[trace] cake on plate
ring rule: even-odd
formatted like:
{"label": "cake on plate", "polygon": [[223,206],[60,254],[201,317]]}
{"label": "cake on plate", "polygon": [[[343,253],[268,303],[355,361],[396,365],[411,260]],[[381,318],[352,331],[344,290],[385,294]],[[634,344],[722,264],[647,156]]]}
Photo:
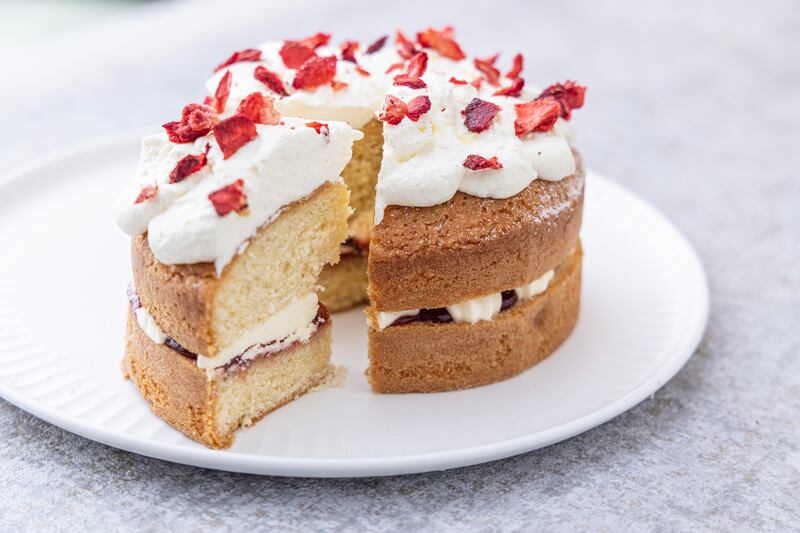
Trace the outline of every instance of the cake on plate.
{"label": "cake on plate", "polygon": [[584,169],[568,122],[573,110],[583,106],[585,87],[569,81],[534,90],[522,77],[523,57],[518,53],[501,73],[498,56],[467,58],[450,29],[428,29],[411,39],[399,32],[363,46],[352,40],[333,45],[329,33],[239,50],[215,68],[204,103],[186,106],[179,121],[164,124],[165,132],[144,139],[139,172],[120,198],[116,221],[132,238],[133,273],[124,370],[158,415],[191,437],[211,447],[229,446],[235,430],[322,383],[330,368],[331,312],[367,302],[368,358],[367,379],[375,392],[390,393],[449,391],[487,384],[515,376],[552,353],[573,329],[579,312],[582,254],[579,238],[584,190]]}
{"label": "cake on plate", "polygon": [[118,225],[131,236],[133,282],[129,290],[130,303],[123,370],[160,417],[195,440],[214,448],[230,446],[235,431],[323,382],[330,371],[330,315],[318,299],[318,278],[324,265],[338,262],[340,243],[347,235],[349,193],[339,174],[351,156],[351,143],[361,135],[342,122],[323,123],[278,115],[270,100],[257,93],[240,104],[236,113],[222,119],[213,105],[191,104],[183,109],[181,120],[163,125],[166,131],[144,138],[139,171],[119,197],[116,213]]}

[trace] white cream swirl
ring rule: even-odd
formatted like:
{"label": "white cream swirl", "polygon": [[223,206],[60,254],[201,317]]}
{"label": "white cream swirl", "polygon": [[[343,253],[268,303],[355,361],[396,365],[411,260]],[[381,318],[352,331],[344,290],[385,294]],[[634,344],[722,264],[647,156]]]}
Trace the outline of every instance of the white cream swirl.
{"label": "white cream swirl", "polygon": [[[351,157],[352,142],[363,136],[343,122],[328,122],[329,135],[319,134],[302,119],[284,118],[281,126],[257,125],[258,135],[226,160],[212,134],[197,139],[194,143],[176,144],[169,141],[164,132],[143,138],[140,166],[136,175],[119,196],[115,214],[118,225],[129,235],[138,235],[147,232],[150,249],[160,262],[170,264],[214,262],[218,273],[226,266],[245,242],[261,227],[276,217],[283,207],[303,198],[325,183],[341,181],[340,173]],[[230,184],[238,179],[243,180],[248,209],[241,213],[231,212],[224,216],[218,215],[208,197],[210,193]],[[202,154],[207,144],[211,145],[206,166],[178,183],[169,183],[169,174],[179,160],[188,154]],[[157,183],[158,191],[152,199],[134,203],[142,188]]]}

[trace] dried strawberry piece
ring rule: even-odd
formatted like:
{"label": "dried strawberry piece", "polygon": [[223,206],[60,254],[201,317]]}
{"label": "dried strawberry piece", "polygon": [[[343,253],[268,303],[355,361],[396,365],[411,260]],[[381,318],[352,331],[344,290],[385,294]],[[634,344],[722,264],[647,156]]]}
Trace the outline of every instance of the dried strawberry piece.
{"label": "dried strawberry piece", "polygon": [[474,66],[482,73],[490,84],[494,86],[499,86],[500,71],[494,66],[499,54],[495,54],[489,58],[485,59],[474,58]]}
{"label": "dried strawberry piece", "polygon": [[480,77],[475,78],[470,84],[471,85],[477,89],[481,89],[480,88],[484,79],[481,75]]}
{"label": "dried strawberry piece", "polygon": [[523,78],[515,78],[509,86],[500,89],[493,93],[496,96],[503,96],[516,97],[520,96],[520,95],[525,83]]}
{"label": "dried strawberry piece", "polygon": [[240,178],[230,184],[210,193],[208,197],[212,204],[216,212],[220,216],[224,216],[234,211],[240,213],[247,208],[247,197],[243,191],[244,181]]}
{"label": "dried strawberry piece", "polygon": [[573,109],[581,108],[583,106],[586,87],[582,86],[571,80],[568,80],[563,83],[557,83],[550,86],[544,90],[538,98],[552,97],[557,101],[561,108],[560,116],[567,120],[571,117],[571,113]]}
{"label": "dried strawberry piece", "polygon": [[208,95],[203,98],[203,104],[210,107],[214,108],[215,106],[216,101],[214,97],[215,96]]}
{"label": "dried strawberry piece", "polygon": [[255,123],[274,125],[279,123],[280,119],[280,114],[274,108],[274,99],[266,96],[259,92],[253,92],[241,101],[236,111],[236,115],[245,116]]}
{"label": "dried strawberry piece", "polygon": [[214,97],[214,107],[217,113],[222,113],[229,97],[232,83],[232,75],[229,69],[219,81]]}
{"label": "dried strawberry piece", "polygon": [[316,134],[321,134],[327,136],[329,135],[329,129],[328,124],[315,121],[305,123],[306,126],[314,129],[318,133]]}
{"label": "dried strawberry piece", "polygon": [[506,73],[505,77],[512,79],[518,78],[523,68],[523,55],[519,53],[514,56],[512,64],[512,68]]}
{"label": "dried strawberry piece", "polygon": [[337,80],[335,80],[335,79],[331,81],[331,86],[334,92],[335,91],[340,91],[347,88],[349,85],[348,83]]}
{"label": "dried strawberry piece", "polygon": [[262,53],[259,49],[248,48],[246,49],[234,52],[229,58],[215,68],[215,72],[220,70],[235,63],[248,61],[249,62],[260,61]]}
{"label": "dried strawberry piece", "polygon": [[369,76],[371,75],[369,71],[366,70],[359,66],[356,66],[355,69],[356,72],[362,76]]}
{"label": "dried strawberry piece", "polygon": [[304,63],[295,76],[292,86],[296,89],[314,90],[323,85],[330,83],[335,78],[337,60],[335,56],[320,57],[314,56]]}
{"label": "dried strawberry piece", "polygon": [[460,60],[466,57],[459,45],[453,39],[452,27],[448,27],[441,31],[439,31],[429,28],[426,31],[417,33],[417,40],[422,46],[432,48],[444,56],[454,60]]}
{"label": "dried strawberry piece", "polygon": [[182,181],[190,175],[198,171],[206,165],[207,161],[207,156],[210,149],[210,145],[207,142],[204,153],[197,155],[191,154],[187,155],[177,162],[175,166],[169,175],[168,183],[177,183]]}
{"label": "dried strawberry piece", "polygon": [[206,105],[193,103],[188,105],[183,108],[180,122],[175,121],[166,123],[162,126],[166,131],[171,142],[178,143],[185,143],[192,142],[198,138],[207,134],[218,121],[218,117],[214,108]]}
{"label": "dried strawberry piece", "polygon": [[359,47],[359,43],[355,41],[345,41],[340,45],[341,51],[341,59],[344,60],[349,61],[353,63],[357,63],[355,53]]}
{"label": "dried strawberry piece", "polygon": [[330,41],[331,35],[326,33],[319,32],[309,37],[296,42],[315,49],[326,44]]}
{"label": "dried strawberry piece", "polygon": [[280,50],[279,53],[286,67],[293,69],[298,69],[309,59],[316,56],[316,53],[314,49],[308,46],[295,41],[286,41]]}
{"label": "dried strawberry piece", "polygon": [[408,110],[407,105],[399,98],[390,94],[386,96],[383,107],[378,113],[379,120],[386,122],[391,125],[398,125],[406,115]]}
{"label": "dried strawberry piece", "polygon": [[402,68],[406,65],[402,62],[398,62],[389,66],[385,72],[387,74],[391,73],[392,71],[397,70],[404,69]]}
{"label": "dried strawberry piece", "polygon": [[388,39],[388,35],[384,35],[375,41],[367,47],[366,52],[368,54],[372,54],[377,52],[382,49]]}
{"label": "dried strawberry piece", "polygon": [[468,130],[475,133],[479,133],[484,131],[489,128],[493,119],[500,110],[500,107],[491,102],[485,101],[475,97],[466,107],[461,113],[465,118],[464,123]]}
{"label": "dried strawberry piece", "polygon": [[134,204],[138,204],[151,199],[155,197],[158,191],[158,184],[148,185],[142,188],[134,202]]}
{"label": "dried strawberry piece", "polygon": [[267,69],[267,68],[259,64],[254,71],[254,78],[263,83],[272,91],[281,96],[288,96],[288,93],[280,76],[276,73]]}
{"label": "dried strawberry piece", "polygon": [[410,60],[406,72],[409,77],[419,78],[425,73],[428,62],[428,54],[424,52],[418,52]]}
{"label": "dried strawberry piece", "polygon": [[454,77],[450,77],[449,82],[455,85],[464,85],[468,84],[468,82],[464,80],[458,79]]}
{"label": "dried strawberry piece", "polygon": [[414,43],[409,39],[401,32],[397,30],[396,35],[396,45],[398,54],[404,59],[406,60],[410,59],[417,53],[417,49]]}
{"label": "dried strawberry piece", "polygon": [[234,115],[214,126],[213,131],[214,136],[222,152],[225,160],[230,157],[243,146],[257,136],[257,132],[255,124],[251,119],[246,116],[240,115]]}
{"label": "dried strawberry piece", "polygon": [[517,136],[521,136],[531,132],[544,132],[552,129],[561,111],[561,107],[558,101],[552,97],[547,97],[543,98],[538,98],[530,102],[515,105],[517,116],[515,123],[515,132]]}
{"label": "dried strawberry piece", "polygon": [[431,102],[428,96],[417,96],[407,103],[407,116],[412,122],[416,122],[420,117],[431,109]]}
{"label": "dried strawberry piece", "polygon": [[471,170],[498,169],[503,168],[503,166],[498,160],[495,155],[488,159],[476,154],[469,154],[466,158],[463,164],[464,167]]}
{"label": "dried strawberry piece", "polygon": [[394,77],[393,81],[395,86],[406,86],[414,89],[418,89],[427,87],[426,83],[422,79],[401,74]]}

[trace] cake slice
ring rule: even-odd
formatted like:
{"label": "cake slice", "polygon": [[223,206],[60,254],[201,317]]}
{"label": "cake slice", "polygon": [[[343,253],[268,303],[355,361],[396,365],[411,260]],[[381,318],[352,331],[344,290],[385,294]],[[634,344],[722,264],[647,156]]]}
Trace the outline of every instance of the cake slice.
{"label": "cake slice", "polygon": [[330,317],[318,298],[318,278],[324,265],[338,262],[340,243],[346,238],[349,194],[340,174],[350,157],[352,142],[361,136],[343,122],[322,123],[278,116],[268,100],[259,95],[233,115],[223,120],[212,108],[195,104],[185,107],[181,122],[164,125],[167,132],[144,138],[139,172],[119,198],[116,221],[132,238],[133,283],[129,293],[130,306],[123,371],[151,404],[153,412],[192,438],[214,449],[231,445],[236,428],[249,424],[321,383],[330,372]]}

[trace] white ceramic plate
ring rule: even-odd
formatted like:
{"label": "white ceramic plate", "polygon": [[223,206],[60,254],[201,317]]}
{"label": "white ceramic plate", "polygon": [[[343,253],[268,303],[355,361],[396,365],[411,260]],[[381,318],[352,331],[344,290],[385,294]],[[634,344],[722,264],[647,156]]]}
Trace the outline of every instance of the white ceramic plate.
{"label": "white ceramic plate", "polygon": [[360,309],[334,316],[334,361],[349,369],[344,386],[310,394],[274,412],[252,428],[240,431],[231,450],[212,451],[190,440],[152,415],[134,387],[120,376],[129,267],[129,239],[115,226],[112,216],[114,197],[138,164],[139,136],[128,136],[48,158],[0,179],[0,396],[50,423],[88,438],[126,450],[179,463],[258,474],[330,477],[351,477],[424,472],[486,462],[553,444],[599,425],[637,404],[668,381],[690,357],[704,332],[708,311],[708,289],[702,266],[688,243],[666,219],[623,188],[590,172],[582,236],[585,253],[582,311],[575,332],[550,358],[521,375],[504,382],[465,391],[438,394],[372,395],[363,374],[366,364],[366,326]]}

